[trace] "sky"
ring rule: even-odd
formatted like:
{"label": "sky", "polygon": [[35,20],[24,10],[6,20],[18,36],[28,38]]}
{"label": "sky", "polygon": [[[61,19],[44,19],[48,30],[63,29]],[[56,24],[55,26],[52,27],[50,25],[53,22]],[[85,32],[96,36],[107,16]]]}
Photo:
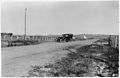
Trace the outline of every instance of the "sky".
{"label": "sky", "polygon": [[2,3],[1,12],[1,32],[10,32],[14,34],[19,34],[21,35],[25,33],[24,30],[25,24],[25,8],[27,8],[27,10],[26,15],[27,13],[26,19],[27,31],[27,35],[50,35],[67,33],[80,34],[119,34],[119,10],[118,1],[64,1],[56,1],[48,2],[50,1],[42,2],[35,1],[33,2],[28,1],[26,2],[6,2]]}

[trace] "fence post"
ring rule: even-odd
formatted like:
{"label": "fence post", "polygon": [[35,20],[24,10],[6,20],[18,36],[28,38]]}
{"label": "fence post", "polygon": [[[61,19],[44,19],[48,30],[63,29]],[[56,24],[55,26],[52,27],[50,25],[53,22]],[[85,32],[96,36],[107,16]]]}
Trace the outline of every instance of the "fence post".
{"label": "fence post", "polygon": [[118,36],[115,36],[115,48],[117,48],[118,40]]}

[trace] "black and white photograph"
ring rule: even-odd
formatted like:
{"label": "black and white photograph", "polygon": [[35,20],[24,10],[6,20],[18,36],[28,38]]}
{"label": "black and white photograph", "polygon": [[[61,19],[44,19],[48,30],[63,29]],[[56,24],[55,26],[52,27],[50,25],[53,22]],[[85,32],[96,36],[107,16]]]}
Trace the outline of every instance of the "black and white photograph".
{"label": "black and white photograph", "polygon": [[36,1],[32,0],[28,1],[7,1],[1,1],[1,76],[4,77],[119,77],[119,1],[117,0],[103,1],[105,0],[93,1],[86,1],[88,0],[82,1],[54,1],[56,0],[48,1]]}

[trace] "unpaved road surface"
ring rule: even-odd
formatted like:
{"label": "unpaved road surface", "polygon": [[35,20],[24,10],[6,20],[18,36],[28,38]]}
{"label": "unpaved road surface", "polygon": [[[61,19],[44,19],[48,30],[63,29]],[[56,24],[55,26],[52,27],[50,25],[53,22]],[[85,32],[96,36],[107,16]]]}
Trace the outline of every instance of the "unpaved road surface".
{"label": "unpaved road surface", "polygon": [[17,77],[22,76],[26,74],[27,74],[28,70],[30,70],[31,66],[34,65],[43,65],[47,63],[52,63],[56,60],[61,59],[59,58],[65,57],[65,55],[70,51],[64,50],[65,47],[74,46],[82,46],[91,44],[97,40],[95,39],[93,39],[91,40],[77,41],[65,43],[60,43],[52,42],[44,43],[36,45],[23,46],[13,47],[2,48],[1,50],[2,56],[2,76],[5,77]]}

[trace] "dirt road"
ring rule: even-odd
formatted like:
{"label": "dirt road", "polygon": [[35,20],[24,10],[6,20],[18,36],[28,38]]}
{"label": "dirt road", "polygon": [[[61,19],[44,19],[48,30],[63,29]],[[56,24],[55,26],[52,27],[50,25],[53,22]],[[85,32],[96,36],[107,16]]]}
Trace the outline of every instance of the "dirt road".
{"label": "dirt road", "polygon": [[23,46],[15,47],[2,48],[1,50],[2,56],[2,76],[7,77],[17,77],[25,75],[28,71],[32,65],[43,65],[47,63],[51,63],[65,56],[69,51],[63,49],[66,47],[71,46],[82,46],[90,44],[96,41],[96,39],[91,40],[77,41],[65,43],[60,43],[52,42],[44,43],[36,45]]}

